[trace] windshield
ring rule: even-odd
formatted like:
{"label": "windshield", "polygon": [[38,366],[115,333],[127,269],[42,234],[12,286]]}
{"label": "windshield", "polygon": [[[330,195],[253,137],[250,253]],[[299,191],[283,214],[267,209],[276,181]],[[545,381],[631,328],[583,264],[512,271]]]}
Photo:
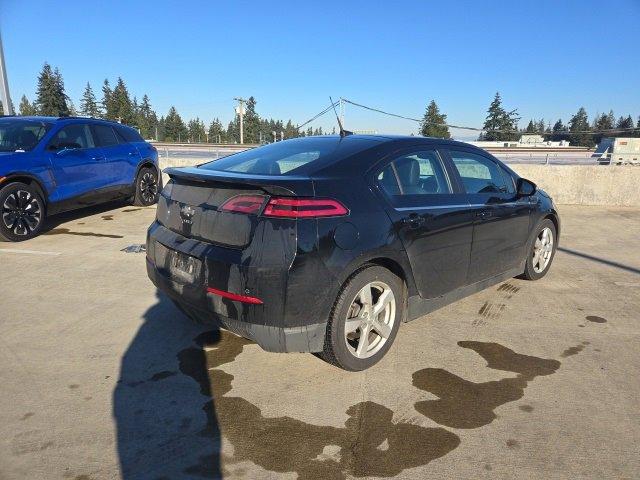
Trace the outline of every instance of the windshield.
{"label": "windshield", "polygon": [[0,152],[30,151],[36,146],[52,125],[44,122],[23,120],[21,119],[12,118],[10,119],[0,119]]}

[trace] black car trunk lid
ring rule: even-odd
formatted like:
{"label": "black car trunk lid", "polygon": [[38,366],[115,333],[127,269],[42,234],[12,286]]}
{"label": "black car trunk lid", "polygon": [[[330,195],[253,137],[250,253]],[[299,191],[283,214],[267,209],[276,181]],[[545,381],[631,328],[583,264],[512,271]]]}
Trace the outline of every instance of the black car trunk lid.
{"label": "black car trunk lid", "polygon": [[170,168],[164,171],[171,177],[171,182],[163,192],[158,203],[157,218],[160,223],[169,229],[183,236],[224,246],[243,248],[249,244],[262,217],[254,214],[221,211],[221,207],[229,200],[240,195],[263,196],[266,202],[270,196],[313,196],[313,182],[307,177],[253,175],[234,172],[221,172],[188,167],[190,168]]}

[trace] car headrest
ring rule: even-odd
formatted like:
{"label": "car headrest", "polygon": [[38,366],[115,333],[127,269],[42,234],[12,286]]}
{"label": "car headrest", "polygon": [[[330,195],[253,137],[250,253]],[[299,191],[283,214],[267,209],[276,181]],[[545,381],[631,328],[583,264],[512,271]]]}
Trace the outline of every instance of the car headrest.
{"label": "car headrest", "polygon": [[419,162],[415,159],[409,158],[405,158],[397,161],[396,166],[401,182],[402,186],[417,186],[420,181],[420,169]]}
{"label": "car headrest", "polygon": [[25,145],[30,146],[34,145],[36,143],[37,139],[36,135],[31,131],[29,130],[24,130],[20,135],[20,142]]}
{"label": "car headrest", "polygon": [[269,175],[279,175],[281,174],[281,170],[279,165],[278,163],[274,161],[275,162],[271,162],[269,166]]}

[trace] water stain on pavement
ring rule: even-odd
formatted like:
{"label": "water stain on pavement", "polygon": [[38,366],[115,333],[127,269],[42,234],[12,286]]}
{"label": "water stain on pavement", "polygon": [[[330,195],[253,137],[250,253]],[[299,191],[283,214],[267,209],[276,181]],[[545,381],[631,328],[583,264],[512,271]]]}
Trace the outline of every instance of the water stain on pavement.
{"label": "water stain on pavement", "polygon": [[71,231],[67,228],[56,228],[43,233],[43,235],[72,235],[88,237],[89,236],[95,237],[110,238],[125,238],[121,235],[105,234],[96,233],[92,232],[79,232]]}
{"label": "water stain on pavement", "polygon": [[521,399],[528,384],[537,377],[555,373],[560,366],[560,362],[553,359],[546,359],[520,354],[499,344],[473,341],[460,341],[459,346],[473,350],[486,360],[488,368],[516,373],[516,377],[506,378],[496,381],[477,383],[466,380],[443,369],[435,368],[428,368],[416,371],[413,375],[413,385],[422,390],[440,397],[436,400],[418,401],[414,408],[420,413],[440,424],[448,427],[466,429],[477,428],[491,423],[497,416],[494,411],[499,406]]}
{"label": "water stain on pavement", "polygon": [[585,319],[590,322],[599,323],[607,323],[607,321],[606,319],[602,317],[589,315],[590,316],[586,316]]}
{"label": "water stain on pavement", "polygon": [[123,212],[132,212],[142,210],[144,210],[144,208],[130,208],[128,209],[124,209]]}
{"label": "water stain on pavement", "polygon": [[101,218],[104,220],[109,221],[113,220],[113,215],[103,215]]}
{"label": "water stain on pavement", "polygon": [[[442,428],[428,428],[412,424],[392,421],[393,412],[384,406],[368,401],[356,403],[346,410],[348,417],[343,428],[315,425],[287,416],[266,418],[258,407],[243,398],[228,396],[234,376],[223,371],[219,367],[234,360],[250,342],[225,331],[204,333],[195,339],[198,347],[189,347],[178,354],[180,371],[198,382],[202,395],[214,397],[203,405],[203,410],[207,416],[207,425],[200,435],[213,440],[221,435],[233,445],[233,457],[224,461],[233,462],[250,461],[273,473],[296,472],[299,479],[343,479],[348,476],[394,476],[406,469],[424,465],[449,453],[461,443],[458,436]],[[198,463],[185,469],[185,473],[202,476],[208,476],[220,470],[218,455],[214,453],[200,458]]]}

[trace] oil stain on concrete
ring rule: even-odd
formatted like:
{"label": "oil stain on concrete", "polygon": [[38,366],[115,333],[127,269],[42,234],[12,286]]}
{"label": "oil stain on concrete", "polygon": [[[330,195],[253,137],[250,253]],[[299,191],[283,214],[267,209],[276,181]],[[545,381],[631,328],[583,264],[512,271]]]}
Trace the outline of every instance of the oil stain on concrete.
{"label": "oil stain on concrete", "polygon": [[[273,473],[296,472],[299,479],[343,479],[348,476],[394,476],[406,469],[424,465],[449,453],[461,443],[458,436],[442,428],[428,428],[412,424],[392,421],[393,412],[384,406],[368,401],[356,403],[347,409],[348,418],[343,427],[314,425],[286,416],[271,418],[264,417],[260,409],[245,399],[226,395],[231,391],[233,376],[218,368],[234,360],[250,342],[227,332],[222,331],[203,334],[196,338],[196,345],[181,351],[178,356],[180,371],[197,381],[203,395],[213,397],[202,407],[209,420],[201,435],[214,441],[220,434],[233,445],[233,458],[224,462],[250,461]],[[185,469],[185,473],[207,477],[221,470],[217,452],[200,458],[198,463]]]}
{"label": "oil stain on concrete", "polygon": [[560,362],[553,359],[546,359],[520,354],[499,344],[473,341],[460,341],[459,346],[473,350],[486,360],[488,368],[516,373],[516,376],[494,381],[478,383],[466,380],[443,369],[429,368],[416,371],[413,375],[413,385],[422,390],[436,395],[439,399],[416,402],[415,410],[441,425],[453,428],[467,429],[478,428],[492,422],[497,416],[494,410],[501,405],[521,399],[529,382],[540,376],[554,374],[560,366]]}
{"label": "oil stain on concrete", "polygon": [[71,235],[87,237],[115,238],[125,238],[121,235],[107,234],[103,234],[91,232],[81,232],[71,231],[67,228],[58,228],[47,231],[42,235]]}
{"label": "oil stain on concrete", "polygon": [[597,323],[605,323],[608,321],[604,318],[599,316],[588,315],[590,316],[586,316],[585,319],[590,322]]}

